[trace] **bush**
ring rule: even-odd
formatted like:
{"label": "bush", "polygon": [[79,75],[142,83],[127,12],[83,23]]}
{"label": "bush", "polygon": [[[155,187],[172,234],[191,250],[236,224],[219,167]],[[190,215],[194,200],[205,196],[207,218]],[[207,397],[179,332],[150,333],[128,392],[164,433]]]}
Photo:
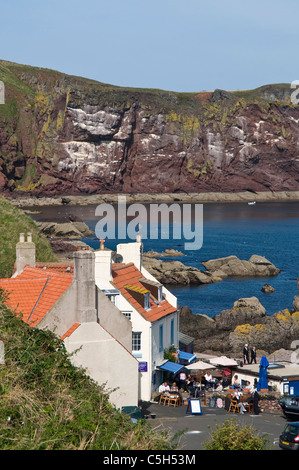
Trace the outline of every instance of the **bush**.
{"label": "bush", "polygon": [[265,435],[257,437],[256,432],[249,424],[243,427],[234,419],[228,419],[221,425],[216,425],[216,429],[211,434],[211,440],[205,443],[204,449],[207,450],[269,450],[269,442]]}

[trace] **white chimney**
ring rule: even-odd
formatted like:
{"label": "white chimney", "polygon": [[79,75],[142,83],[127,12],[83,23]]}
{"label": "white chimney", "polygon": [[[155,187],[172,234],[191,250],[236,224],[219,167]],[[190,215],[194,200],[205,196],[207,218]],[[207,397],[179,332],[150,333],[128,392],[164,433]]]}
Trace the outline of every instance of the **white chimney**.
{"label": "white chimney", "polygon": [[137,235],[136,240],[136,242],[117,245],[117,254],[121,255],[123,259],[123,262],[127,264],[133,262],[137,269],[141,271],[142,266],[143,262],[142,257],[143,259],[143,243],[142,243],[140,235]]}
{"label": "white chimney", "polygon": [[113,280],[112,275],[112,271],[111,267],[112,261],[112,250],[105,248],[104,244],[104,240],[100,239],[100,249],[95,252],[95,280],[97,287],[103,290],[111,288],[110,282]]}
{"label": "white chimney", "polygon": [[27,235],[27,241],[25,241],[25,233],[20,233],[19,241],[16,246],[16,271],[14,274],[14,276],[21,274],[25,267],[26,266],[35,267],[36,257],[36,252],[35,245],[32,240],[32,234],[30,231]]}

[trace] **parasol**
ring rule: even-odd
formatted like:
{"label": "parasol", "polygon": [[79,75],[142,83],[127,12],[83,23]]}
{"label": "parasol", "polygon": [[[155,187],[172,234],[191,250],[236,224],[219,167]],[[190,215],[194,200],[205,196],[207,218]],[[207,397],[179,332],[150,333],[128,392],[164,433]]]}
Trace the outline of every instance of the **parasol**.
{"label": "parasol", "polygon": [[189,370],[194,370],[201,371],[200,376],[200,391],[201,389],[201,383],[202,371],[209,369],[214,369],[215,367],[215,366],[209,363],[206,363],[202,361],[198,361],[185,367],[185,368]]}
{"label": "parasol", "polygon": [[202,370],[211,369],[215,368],[215,366],[209,363],[206,363],[202,361],[198,361],[184,367],[189,370]]}
{"label": "parasol", "polygon": [[211,364],[215,364],[219,366],[234,366],[238,365],[237,361],[236,361],[233,359],[229,358],[226,356],[220,356],[218,357],[213,357],[210,361]]}
{"label": "parasol", "polygon": [[268,389],[267,373],[267,369],[269,365],[269,363],[266,357],[267,356],[262,356],[261,359],[259,369],[259,380],[257,386],[257,391],[263,390],[264,389]]}

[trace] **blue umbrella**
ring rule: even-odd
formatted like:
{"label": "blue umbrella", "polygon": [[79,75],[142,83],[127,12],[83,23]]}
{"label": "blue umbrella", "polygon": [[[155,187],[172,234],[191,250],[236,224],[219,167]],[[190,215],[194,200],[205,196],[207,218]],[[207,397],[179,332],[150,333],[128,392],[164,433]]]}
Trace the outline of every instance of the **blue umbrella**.
{"label": "blue umbrella", "polygon": [[262,389],[268,389],[267,373],[267,369],[269,365],[269,363],[266,357],[267,356],[262,356],[260,363],[259,370],[259,380],[257,386],[257,391],[259,391]]}

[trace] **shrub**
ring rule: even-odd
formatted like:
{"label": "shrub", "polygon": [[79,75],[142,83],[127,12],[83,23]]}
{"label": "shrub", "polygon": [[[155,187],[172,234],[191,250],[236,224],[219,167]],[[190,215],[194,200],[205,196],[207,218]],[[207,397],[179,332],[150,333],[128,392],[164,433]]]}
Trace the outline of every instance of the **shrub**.
{"label": "shrub", "polygon": [[242,426],[234,419],[230,420],[229,418],[221,425],[216,425],[216,430],[212,431],[210,441],[206,442],[204,448],[206,450],[268,450],[269,446],[269,443],[265,435],[261,436],[257,436],[255,430],[250,425]]}

